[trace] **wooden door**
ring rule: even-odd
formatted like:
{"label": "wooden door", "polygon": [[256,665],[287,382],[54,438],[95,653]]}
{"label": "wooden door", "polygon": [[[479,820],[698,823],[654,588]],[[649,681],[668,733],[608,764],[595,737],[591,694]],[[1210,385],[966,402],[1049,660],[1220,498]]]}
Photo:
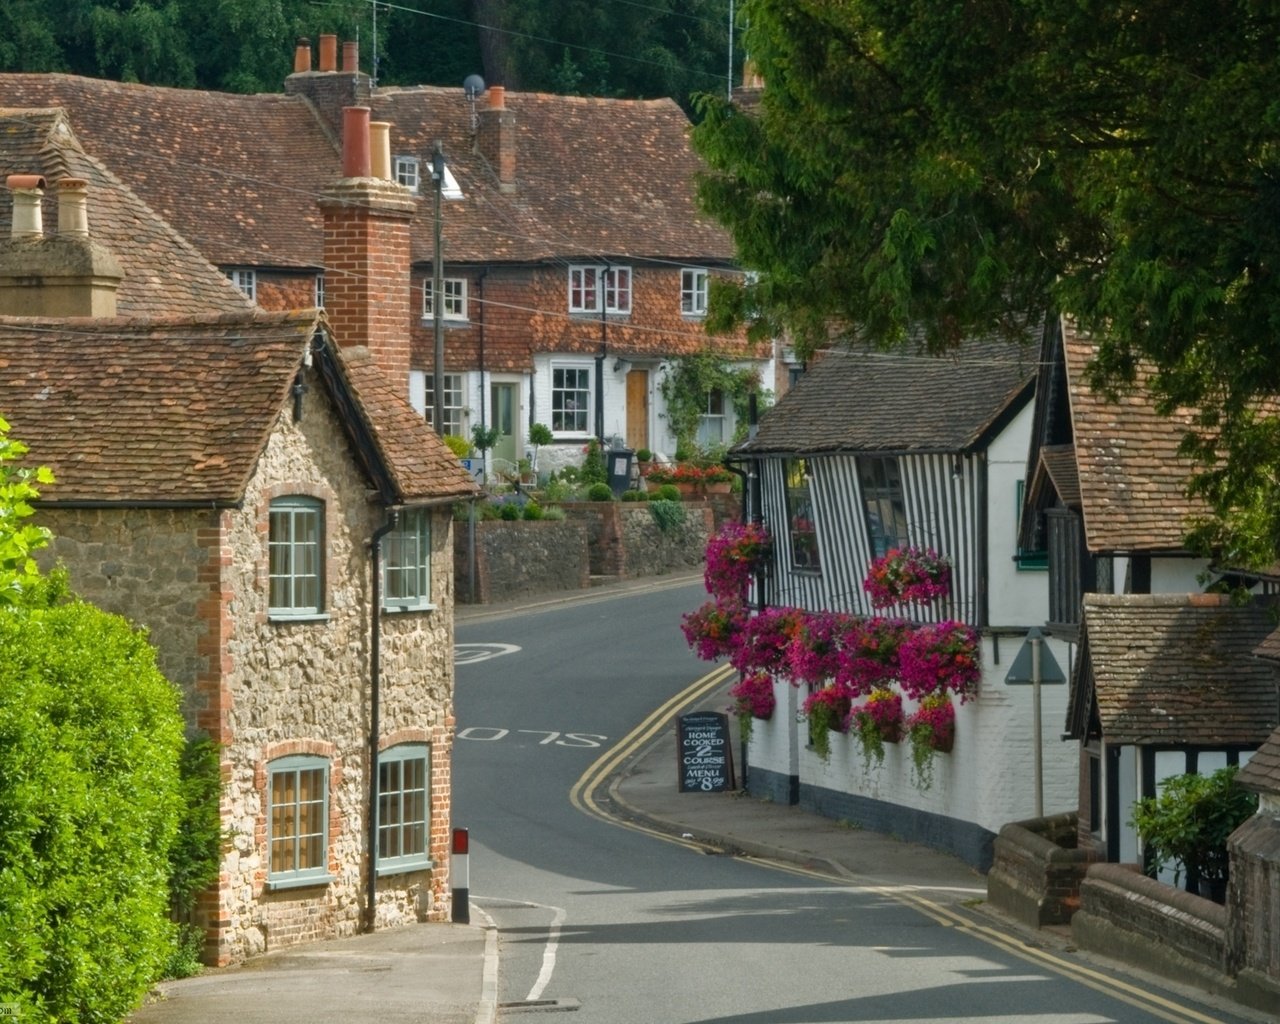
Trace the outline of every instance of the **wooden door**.
{"label": "wooden door", "polygon": [[649,370],[633,369],[626,374],[626,443],[633,451],[650,447],[649,440]]}

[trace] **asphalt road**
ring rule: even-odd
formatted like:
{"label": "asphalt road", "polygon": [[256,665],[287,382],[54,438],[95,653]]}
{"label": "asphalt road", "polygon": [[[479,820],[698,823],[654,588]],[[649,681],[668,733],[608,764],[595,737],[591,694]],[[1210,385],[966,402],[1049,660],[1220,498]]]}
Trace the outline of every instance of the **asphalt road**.
{"label": "asphalt road", "polygon": [[607,597],[460,622],[454,789],[454,824],[471,829],[471,905],[501,928],[500,1019],[512,1021],[532,1012],[573,1012],[577,1024],[806,1024],[810,1022],[1031,1022],[1035,1024],[1207,1024],[1245,1019],[1195,1009],[1173,996],[1166,1012],[1138,1008],[1125,1001],[1122,973],[1113,985],[1087,985],[990,944],[882,891],[728,856],[711,856],[583,814],[570,798],[577,782],[651,712],[702,676],[709,667],[691,657],[678,630],[679,615],[705,599],[700,584]]}

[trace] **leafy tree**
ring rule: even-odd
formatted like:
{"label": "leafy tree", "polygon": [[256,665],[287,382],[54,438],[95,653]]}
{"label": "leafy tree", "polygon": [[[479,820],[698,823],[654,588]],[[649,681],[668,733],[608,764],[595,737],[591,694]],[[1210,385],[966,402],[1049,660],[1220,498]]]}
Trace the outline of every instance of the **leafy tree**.
{"label": "leafy tree", "polygon": [[53,476],[49,468],[15,465],[29,451],[24,444],[8,437],[9,424],[0,418],[0,607],[29,603],[33,593],[43,586],[33,553],[47,545],[50,535],[46,528],[23,522],[33,514],[31,502],[39,496],[36,484],[52,484]]}
{"label": "leafy tree", "polygon": [[1280,428],[1261,403],[1280,393],[1276,330],[1280,322],[1280,146],[1280,106],[1272,95],[1280,58],[1280,15],[1253,0],[1124,4],[1109,0],[979,0],[963,4],[862,0],[745,0],[746,46],[767,83],[758,107],[747,110],[707,96],[694,142],[712,167],[700,185],[701,202],[733,232],[744,263],[762,272],[758,284],[736,294],[712,293],[718,326],[759,315],[757,334],[789,327],[803,350],[826,342],[833,322],[846,334],[891,347],[919,336],[930,350],[945,350],[976,334],[1019,334],[1023,324],[1055,309],[1072,315],[1101,342],[1094,381],[1102,387],[1122,387],[1144,360],[1155,367],[1152,392],[1161,409],[1186,406],[1202,410],[1198,431],[1186,444],[1204,468],[1193,484],[1218,513],[1193,538],[1231,563],[1271,563],[1280,551]]}

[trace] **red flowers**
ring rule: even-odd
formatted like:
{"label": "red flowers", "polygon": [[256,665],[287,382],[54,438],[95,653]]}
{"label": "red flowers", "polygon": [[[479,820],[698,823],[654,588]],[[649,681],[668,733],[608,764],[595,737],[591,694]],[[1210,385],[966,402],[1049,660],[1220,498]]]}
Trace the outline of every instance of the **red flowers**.
{"label": "red flowers", "polygon": [[908,603],[927,604],[949,593],[951,575],[949,562],[935,551],[909,548],[892,549],[871,564],[863,584],[864,589],[870,596],[874,607],[881,608]]}

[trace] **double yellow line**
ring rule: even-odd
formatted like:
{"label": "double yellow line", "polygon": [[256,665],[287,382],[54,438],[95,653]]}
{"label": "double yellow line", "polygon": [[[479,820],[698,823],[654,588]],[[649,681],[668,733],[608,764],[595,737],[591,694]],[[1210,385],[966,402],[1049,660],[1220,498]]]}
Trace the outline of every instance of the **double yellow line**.
{"label": "double yellow line", "polygon": [[[983,923],[953,907],[940,904],[908,888],[857,884],[847,877],[762,858],[739,857],[760,866],[873,893],[912,907],[942,926],[963,929],[984,943],[1005,951],[1026,962],[1069,979],[1173,1024],[1220,1024],[1220,1018],[1210,1016],[1075,961],[1063,958],[1049,950],[1029,945],[1014,932]],[[619,826],[702,853],[716,850],[707,844],[680,838],[635,822],[620,819],[600,806],[596,795],[609,779],[683,712],[728,682],[736,673],[730,665],[719,666],[664,703],[587,769],[570,791],[570,803],[580,811]]]}
{"label": "double yellow line", "polygon": [[716,668],[662,704],[613,747],[593,763],[570,790],[570,803],[579,810],[606,821],[703,853],[710,849],[707,845],[679,838],[634,822],[622,820],[601,808],[597,802],[597,791],[626,761],[633,757],[649,743],[680,714],[728,682],[737,672],[732,666],[724,665]]}

